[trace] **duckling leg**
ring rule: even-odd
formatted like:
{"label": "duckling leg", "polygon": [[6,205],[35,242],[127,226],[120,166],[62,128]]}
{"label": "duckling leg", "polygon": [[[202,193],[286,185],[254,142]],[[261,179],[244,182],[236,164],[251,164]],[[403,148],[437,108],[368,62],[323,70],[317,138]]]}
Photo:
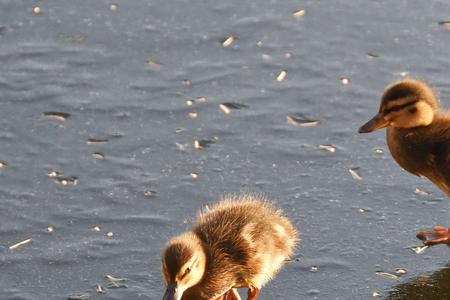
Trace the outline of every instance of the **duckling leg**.
{"label": "duckling leg", "polygon": [[248,290],[248,295],[247,300],[256,300],[258,295],[259,295],[260,291],[260,289],[255,287],[250,287]]}
{"label": "duckling leg", "polygon": [[241,300],[241,298],[236,289],[234,288],[232,288],[224,294],[223,299],[224,300]]}
{"label": "duckling leg", "polygon": [[[450,246],[450,228],[447,229],[443,227],[439,226],[435,226],[434,231],[426,232],[418,232],[416,235],[417,238],[423,241],[424,244],[430,246],[440,244],[446,244]],[[428,237],[436,237],[433,239],[428,239]]]}

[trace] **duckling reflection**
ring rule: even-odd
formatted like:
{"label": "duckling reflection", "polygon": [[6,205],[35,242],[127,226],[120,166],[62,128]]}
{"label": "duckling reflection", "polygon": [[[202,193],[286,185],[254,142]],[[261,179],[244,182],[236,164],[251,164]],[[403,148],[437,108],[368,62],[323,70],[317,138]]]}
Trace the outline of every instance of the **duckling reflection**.
{"label": "duckling reflection", "polygon": [[283,264],[292,254],[297,241],[297,233],[291,222],[262,198],[252,195],[243,195],[235,197],[228,197],[198,215],[196,224],[192,230],[172,239],[167,245],[162,256],[162,270],[167,288],[163,300],[213,300],[217,299],[232,300],[241,299],[234,288],[248,288],[248,300],[256,300],[260,289],[276,274]]}
{"label": "duckling reflection", "polygon": [[400,284],[394,287],[392,291],[387,295],[386,299],[389,300],[444,300],[450,299],[450,263],[446,267],[436,272],[429,274],[424,274],[414,279],[409,282]]}
{"label": "duckling reflection", "polygon": [[[369,121],[359,129],[359,133],[366,133],[387,127],[387,143],[393,157],[400,166],[414,175],[426,177],[450,196],[450,112],[442,110],[436,95],[432,89],[424,82],[412,79],[405,79],[394,83],[387,88],[382,97],[379,112]],[[416,235],[427,245],[446,244],[450,245],[450,229],[437,226],[433,232],[420,232]],[[427,240],[428,237],[434,237],[434,239]]]}

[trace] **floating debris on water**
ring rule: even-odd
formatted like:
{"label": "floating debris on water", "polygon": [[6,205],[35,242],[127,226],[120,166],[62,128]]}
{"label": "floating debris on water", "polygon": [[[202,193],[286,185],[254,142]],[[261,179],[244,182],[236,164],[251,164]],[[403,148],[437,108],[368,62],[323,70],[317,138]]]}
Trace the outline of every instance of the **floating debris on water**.
{"label": "floating debris on water", "polygon": [[37,6],[33,8],[33,12],[36,14],[40,14],[41,12],[41,8],[38,6]]}
{"label": "floating debris on water", "polygon": [[197,112],[190,112],[189,115],[190,118],[197,118],[198,114]]}
{"label": "floating debris on water", "polygon": [[112,232],[107,232],[106,235],[108,237],[113,237],[114,235],[114,233]]}
{"label": "floating debris on water", "polygon": [[408,273],[408,271],[406,269],[402,268],[397,268],[395,271],[396,274],[403,275]]}
{"label": "floating debris on water", "polygon": [[106,292],[102,285],[98,284],[97,284],[95,288],[96,292],[99,293],[104,293]]}
{"label": "floating debris on water", "polygon": [[443,26],[447,28],[446,29],[450,30],[450,21],[440,21],[438,24]]}
{"label": "floating debris on water", "polygon": [[425,196],[429,195],[429,193],[425,191],[421,188],[416,188],[414,192],[414,193],[418,195]]}
{"label": "floating debris on water", "polygon": [[156,70],[160,70],[161,68],[161,64],[160,64],[154,60],[153,59],[149,59],[146,62],[152,69]]}
{"label": "floating debris on water", "polygon": [[186,103],[186,105],[190,107],[191,106],[193,106],[194,102],[193,100],[187,100]]}
{"label": "floating debris on water", "polygon": [[384,154],[384,150],[379,148],[374,150],[375,154],[380,154],[378,155]]}
{"label": "floating debris on water", "polygon": [[92,230],[98,232],[102,231],[101,230],[101,227],[99,226],[96,226],[92,227]]}
{"label": "floating debris on water", "polygon": [[185,128],[176,128],[175,131],[175,133],[180,133],[185,131]]}
{"label": "floating debris on water", "polygon": [[109,275],[105,275],[105,278],[110,281],[113,282],[124,282],[128,280],[125,278],[121,278],[115,277],[111,275],[107,274]]}
{"label": "floating debris on water", "polygon": [[99,152],[96,152],[92,154],[93,157],[98,160],[102,160],[106,158],[105,157],[104,154]]}
{"label": "floating debris on water", "polygon": [[128,288],[128,285],[123,283],[111,282],[106,286],[109,288]]}
{"label": "floating debris on water", "polygon": [[48,178],[49,177],[56,177],[60,175],[61,174],[57,171],[54,170],[47,173]]}
{"label": "floating debris on water", "polygon": [[153,190],[148,190],[144,191],[144,196],[148,197],[152,197],[156,196],[157,192]]}
{"label": "floating debris on water", "polygon": [[110,6],[110,10],[114,12],[118,10],[118,5],[116,4],[111,4]]}
{"label": "floating debris on water", "polygon": [[216,142],[213,140],[209,140],[204,139],[200,140],[195,140],[194,143],[194,147],[197,149],[202,149],[209,146],[210,144],[214,144]]}
{"label": "floating debris on water", "polygon": [[287,121],[288,123],[296,126],[305,127],[315,126],[321,123],[321,121],[316,119],[311,119],[304,116],[306,115],[299,113],[295,114],[289,115],[287,117]]}
{"label": "floating debris on water", "polygon": [[186,151],[188,148],[188,144],[183,144],[176,142],[175,145],[176,145],[178,150],[181,151]]}
{"label": "floating debris on water", "polygon": [[231,110],[232,109],[236,109],[236,110],[244,108],[248,108],[248,106],[246,105],[234,102],[224,102],[226,103],[221,103],[219,106],[222,111],[226,114],[230,114]]}
{"label": "floating debris on water", "polygon": [[47,228],[47,232],[52,233],[54,232],[54,227],[50,226],[48,227]]}
{"label": "floating debris on water", "polygon": [[255,44],[259,47],[262,47],[263,46],[263,42],[261,41],[259,41]]}
{"label": "floating debris on water", "polygon": [[317,266],[311,266],[310,269],[311,272],[318,272],[319,271],[319,267]]}
{"label": "floating debris on water", "polygon": [[13,250],[25,245],[33,241],[32,240],[31,238],[28,239],[24,240],[13,245],[8,248],[11,250]]}
{"label": "floating debris on water", "polygon": [[314,296],[320,294],[320,290],[316,289],[311,289],[309,290],[305,293],[309,296]]}
{"label": "floating debris on water", "polygon": [[7,166],[6,162],[2,161],[0,161],[0,169],[2,169],[6,167]]}
{"label": "floating debris on water", "polygon": [[191,172],[190,175],[193,179],[197,179],[199,175],[199,174],[195,172]]}
{"label": "floating debris on water", "polygon": [[377,298],[385,296],[381,293],[377,291],[376,291],[372,293],[372,297]]}
{"label": "floating debris on water", "polygon": [[427,245],[418,245],[420,246],[415,246],[408,248],[410,249],[416,253],[416,254],[420,254],[424,252],[428,247],[429,249],[429,246]]}
{"label": "floating debris on water", "polygon": [[272,56],[268,54],[264,53],[263,52],[262,57],[264,60],[271,60],[272,58]]}
{"label": "floating debris on water", "polygon": [[404,275],[408,273],[408,272],[406,269],[402,268],[398,268],[394,271],[396,272],[388,272],[380,271],[376,271],[376,274],[385,278],[392,279],[397,279]]}
{"label": "floating debris on water", "polygon": [[306,13],[307,12],[303,9],[301,10],[299,10],[293,13],[294,16],[297,17],[301,17],[305,15]]}
{"label": "floating debris on water", "polygon": [[287,76],[287,71],[285,70],[281,70],[276,79],[279,83],[280,82],[284,81]]}
{"label": "floating debris on water", "polygon": [[368,54],[367,52],[367,56],[371,58],[379,58],[379,55],[369,52]]}
{"label": "floating debris on water", "polygon": [[363,178],[359,175],[358,170],[361,168],[357,167],[355,168],[350,168],[349,171],[352,176],[355,180],[362,180]]}
{"label": "floating debris on water", "polygon": [[111,137],[114,138],[121,138],[125,136],[125,134],[123,132],[115,131],[111,133]]}
{"label": "floating debris on water", "polygon": [[198,98],[197,96],[197,102],[201,103],[205,103],[207,99],[205,99],[207,98],[203,96],[199,96]]}
{"label": "floating debris on water", "polygon": [[230,114],[231,110],[225,105],[224,104],[220,104],[219,106],[222,111],[226,114]]}
{"label": "floating debris on water", "polygon": [[233,44],[236,39],[234,36],[230,36],[221,42],[223,47],[228,47],[232,44]]}
{"label": "floating debris on water", "polygon": [[96,139],[90,138],[92,139],[88,139],[87,144],[93,145],[100,144],[104,144],[108,142],[110,140],[106,139]]}
{"label": "floating debris on water", "polygon": [[69,113],[57,112],[44,112],[43,115],[49,119],[60,121],[65,121],[68,117],[69,119],[70,115]]}
{"label": "floating debris on water", "polygon": [[285,58],[289,59],[293,57],[293,53],[289,52],[285,53],[284,57],[285,55]]}
{"label": "floating debris on water", "polygon": [[324,145],[319,145],[319,148],[323,150],[325,150],[329,152],[334,153],[336,152],[336,147],[330,144],[322,144]]}
{"label": "floating debris on water", "polygon": [[72,295],[68,296],[67,300],[85,300],[90,298],[90,295],[88,294],[75,294],[77,295]]}
{"label": "floating debris on water", "polygon": [[343,77],[343,78],[340,79],[340,80],[343,86],[344,85],[348,85],[350,83],[350,79],[348,78]]}
{"label": "floating debris on water", "polygon": [[400,276],[391,273],[380,271],[376,271],[375,273],[380,276],[385,277],[383,278],[394,279],[398,279],[399,277]]}
{"label": "floating debris on water", "polygon": [[69,185],[77,185],[78,183],[78,178],[74,176],[70,177],[67,177],[57,178],[57,182],[64,186]]}

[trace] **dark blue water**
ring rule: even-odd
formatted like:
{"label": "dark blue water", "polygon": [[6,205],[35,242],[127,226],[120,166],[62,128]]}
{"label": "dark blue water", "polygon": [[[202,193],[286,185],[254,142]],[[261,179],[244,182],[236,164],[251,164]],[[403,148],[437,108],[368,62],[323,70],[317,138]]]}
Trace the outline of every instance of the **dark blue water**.
{"label": "dark blue water", "polygon": [[[418,244],[414,232],[450,223],[448,198],[430,183],[406,173],[394,163],[386,147],[384,132],[359,136],[356,129],[377,112],[380,95],[387,84],[406,75],[424,79],[436,88],[445,104],[449,104],[450,31],[438,22],[448,20],[449,1],[265,1],[35,1],[3,0],[0,6],[0,159],[5,164],[0,170],[0,299],[65,299],[72,295],[88,296],[92,299],[162,299],[163,287],[160,272],[160,253],[169,237],[188,229],[199,208],[226,193],[251,191],[264,193],[293,220],[303,237],[295,262],[287,264],[278,277],[262,290],[261,299],[372,299],[374,292],[386,299],[448,299],[449,251],[445,246],[430,249],[419,255],[406,248]],[[289,123],[286,116],[299,114],[309,120],[321,120],[319,125],[306,127]],[[218,106],[225,101],[246,105],[227,114]],[[376,274],[380,271],[394,274],[397,268],[407,269],[406,274],[397,278]],[[212,141],[203,150],[193,147],[196,140]],[[109,274],[127,281],[114,285],[104,276]],[[10,251],[10,245],[32,238],[31,242]],[[421,298],[424,281],[433,293]],[[335,153],[320,149],[320,145],[335,145]],[[355,167],[362,180],[354,179],[348,169]],[[231,35],[236,41],[224,48],[222,42]],[[288,73],[283,82],[275,80],[283,69]],[[305,9],[305,16],[295,17],[292,13]],[[102,285],[106,294],[96,293],[96,285]],[[426,196],[415,193],[416,187],[428,192]],[[38,5],[39,15],[32,11]]]}

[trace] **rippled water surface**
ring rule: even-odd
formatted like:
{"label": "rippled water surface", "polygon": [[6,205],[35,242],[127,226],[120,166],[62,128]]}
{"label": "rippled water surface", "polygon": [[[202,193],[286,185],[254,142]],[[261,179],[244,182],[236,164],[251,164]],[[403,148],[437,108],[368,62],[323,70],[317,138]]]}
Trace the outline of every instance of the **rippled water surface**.
{"label": "rippled water surface", "polygon": [[[160,272],[160,253],[168,238],[188,228],[199,208],[226,193],[248,191],[264,193],[292,219],[303,237],[295,259],[263,290],[259,299],[449,299],[449,249],[441,245],[418,255],[407,248],[418,244],[414,232],[450,223],[448,198],[430,183],[406,173],[394,163],[385,145],[384,132],[358,136],[356,129],[377,112],[379,95],[387,84],[406,75],[425,79],[436,88],[445,104],[449,104],[450,30],[439,21],[447,21],[450,4],[445,0],[416,1],[380,0],[292,1],[259,0],[243,1],[38,1],[3,0],[0,4],[0,249],[0,288],[3,299],[66,299],[70,296],[88,296],[92,299],[162,299],[163,287]],[[108,274],[127,281],[113,283],[104,277]],[[9,247],[28,239],[32,240],[13,249]],[[106,293],[96,293],[96,285],[101,285]]]}

